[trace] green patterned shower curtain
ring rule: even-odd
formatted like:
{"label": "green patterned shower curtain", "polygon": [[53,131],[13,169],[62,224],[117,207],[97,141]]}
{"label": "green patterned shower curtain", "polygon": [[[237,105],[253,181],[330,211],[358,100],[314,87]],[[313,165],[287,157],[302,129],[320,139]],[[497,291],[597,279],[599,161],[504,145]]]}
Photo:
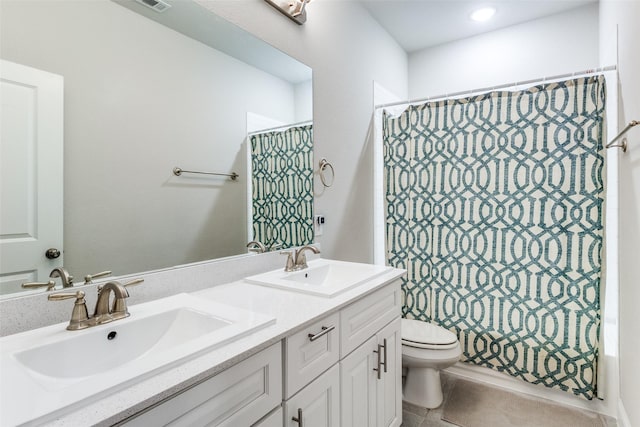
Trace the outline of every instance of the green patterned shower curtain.
{"label": "green patterned shower curtain", "polygon": [[285,130],[252,135],[250,139],[252,175],[252,211],[253,239],[262,242],[267,248],[288,247],[305,245],[313,242],[313,218],[312,214],[313,204],[313,148],[312,125],[289,128]]}
{"label": "green patterned shower curtain", "polygon": [[605,97],[605,77],[599,76],[546,84],[515,92],[494,92],[461,99],[444,100],[410,107],[398,117],[385,116],[383,123],[386,214],[386,256],[389,265],[409,270],[402,287],[405,299],[403,314],[407,317],[436,323],[458,334],[463,350],[462,361],[493,368],[532,383],[558,388],[591,400],[595,396],[600,318],[601,255],[603,244],[603,136]]}

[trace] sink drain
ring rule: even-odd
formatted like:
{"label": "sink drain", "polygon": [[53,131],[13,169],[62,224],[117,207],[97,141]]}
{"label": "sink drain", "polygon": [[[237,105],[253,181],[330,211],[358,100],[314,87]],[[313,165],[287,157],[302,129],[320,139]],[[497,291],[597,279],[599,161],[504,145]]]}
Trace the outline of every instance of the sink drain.
{"label": "sink drain", "polygon": [[117,337],[117,333],[116,331],[112,331],[108,333],[107,338],[108,340],[112,340]]}

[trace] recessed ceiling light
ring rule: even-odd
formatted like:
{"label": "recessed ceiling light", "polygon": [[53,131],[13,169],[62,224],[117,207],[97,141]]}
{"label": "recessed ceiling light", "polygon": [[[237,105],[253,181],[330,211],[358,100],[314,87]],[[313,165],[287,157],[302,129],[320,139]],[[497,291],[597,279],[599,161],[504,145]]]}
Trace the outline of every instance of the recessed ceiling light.
{"label": "recessed ceiling light", "polygon": [[483,22],[488,20],[496,13],[496,9],[491,7],[485,7],[487,8],[482,8],[475,11],[470,15],[471,19],[478,22]]}

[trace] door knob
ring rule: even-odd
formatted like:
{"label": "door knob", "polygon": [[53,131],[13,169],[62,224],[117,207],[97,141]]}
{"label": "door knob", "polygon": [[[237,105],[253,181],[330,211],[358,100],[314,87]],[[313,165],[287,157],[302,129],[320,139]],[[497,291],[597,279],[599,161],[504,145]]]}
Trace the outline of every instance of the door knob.
{"label": "door knob", "polygon": [[54,248],[49,248],[45,253],[46,258],[50,259],[54,259],[58,258],[61,254],[61,253],[58,249]]}

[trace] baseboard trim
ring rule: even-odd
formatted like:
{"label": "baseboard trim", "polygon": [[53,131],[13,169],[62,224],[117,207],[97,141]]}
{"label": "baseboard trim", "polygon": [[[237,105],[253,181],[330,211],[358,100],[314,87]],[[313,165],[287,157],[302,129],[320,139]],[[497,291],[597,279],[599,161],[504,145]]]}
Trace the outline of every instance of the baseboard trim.
{"label": "baseboard trim", "polygon": [[[515,392],[526,394],[535,397],[574,407],[591,411],[617,418],[622,404],[619,400],[618,408],[610,408],[615,405],[614,401],[611,405],[606,405],[604,401],[597,399],[590,401],[581,398],[559,390],[551,389],[538,385],[527,383],[503,373],[498,372],[488,368],[469,364],[467,363],[458,362],[453,366],[448,368],[444,371],[449,374],[467,379],[471,381],[483,383],[496,387]],[[619,427],[631,427],[630,423],[626,426],[619,425]]]}
{"label": "baseboard trim", "polygon": [[618,427],[632,427],[632,426],[625,409],[623,403],[621,399],[618,399],[617,418]]}

